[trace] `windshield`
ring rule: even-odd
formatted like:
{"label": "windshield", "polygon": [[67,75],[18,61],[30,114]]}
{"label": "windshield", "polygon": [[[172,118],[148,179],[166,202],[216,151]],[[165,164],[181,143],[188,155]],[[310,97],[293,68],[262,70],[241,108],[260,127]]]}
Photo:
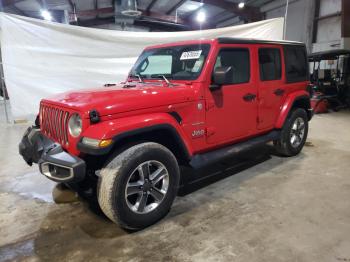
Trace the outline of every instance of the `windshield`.
{"label": "windshield", "polygon": [[205,44],[201,45],[193,45],[177,46],[154,49],[146,50],[141,54],[131,71],[130,76],[138,77],[138,76],[144,79],[163,78],[183,80],[194,80],[198,78],[201,72],[210,48],[210,44]]}

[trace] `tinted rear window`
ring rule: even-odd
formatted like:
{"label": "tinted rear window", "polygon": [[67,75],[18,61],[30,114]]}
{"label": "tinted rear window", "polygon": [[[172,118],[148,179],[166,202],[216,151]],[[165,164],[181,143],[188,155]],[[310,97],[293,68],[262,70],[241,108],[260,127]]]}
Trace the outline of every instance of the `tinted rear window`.
{"label": "tinted rear window", "polygon": [[284,46],[284,54],[285,60],[286,76],[287,82],[290,83],[296,82],[305,81],[309,79],[308,73],[308,69],[307,58],[305,47],[301,46]]}

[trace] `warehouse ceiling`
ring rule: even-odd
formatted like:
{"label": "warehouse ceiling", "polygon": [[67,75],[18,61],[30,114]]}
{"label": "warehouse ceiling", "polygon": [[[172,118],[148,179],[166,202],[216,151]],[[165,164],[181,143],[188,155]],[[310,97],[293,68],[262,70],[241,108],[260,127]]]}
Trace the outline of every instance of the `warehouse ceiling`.
{"label": "warehouse ceiling", "polygon": [[[242,22],[249,22],[258,21],[263,19],[263,15],[260,11],[261,6],[272,1],[270,0],[208,0],[137,0],[137,8],[140,13],[138,17],[128,17],[121,14],[118,10],[123,0],[0,0],[2,10],[5,12],[43,19],[43,10],[49,11],[52,16],[53,21],[70,23],[84,26],[93,27],[108,23],[133,24],[143,25],[152,28],[159,29],[163,28],[169,30],[184,30],[195,29],[200,26],[196,20],[199,12],[205,13],[205,21],[200,24],[202,28],[214,28],[228,20],[235,18]],[[245,6],[241,8],[237,5],[241,2],[245,2]]]}

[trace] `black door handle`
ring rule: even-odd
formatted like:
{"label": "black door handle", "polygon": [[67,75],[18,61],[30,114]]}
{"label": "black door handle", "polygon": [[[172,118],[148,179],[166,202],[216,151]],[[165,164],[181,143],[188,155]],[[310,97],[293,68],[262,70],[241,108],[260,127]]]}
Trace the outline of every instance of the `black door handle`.
{"label": "black door handle", "polygon": [[244,94],[243,99],[248,102],[253,101],[256,97],[256,95],[254,94],[249,93],[245,95]]}
{"label": "black door handle", "polygon": [[285,90],[279,88],[275,90],[274,93],[276,96],[282,96],[284,94]]}

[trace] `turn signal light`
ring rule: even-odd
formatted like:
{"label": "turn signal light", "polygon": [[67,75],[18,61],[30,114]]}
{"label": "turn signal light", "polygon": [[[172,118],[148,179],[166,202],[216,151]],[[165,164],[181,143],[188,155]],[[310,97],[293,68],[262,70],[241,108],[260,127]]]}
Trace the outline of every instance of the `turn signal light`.
{"label": "turn signal light", "polygon": [[94,139],[86,137],[83,137],[82,142],[84,144],[90,147],[97,148],[103,148],[107,147],[112,144],[113,140],[111,139],[101,139],[103,140]]}
{"label": "turn signal light", "polygon": [[102,148],[106,147],[112,144],[113,140],[112,142],[112,139],[108,139],[104,140],[101,140],[99,143],[99,147]]}

